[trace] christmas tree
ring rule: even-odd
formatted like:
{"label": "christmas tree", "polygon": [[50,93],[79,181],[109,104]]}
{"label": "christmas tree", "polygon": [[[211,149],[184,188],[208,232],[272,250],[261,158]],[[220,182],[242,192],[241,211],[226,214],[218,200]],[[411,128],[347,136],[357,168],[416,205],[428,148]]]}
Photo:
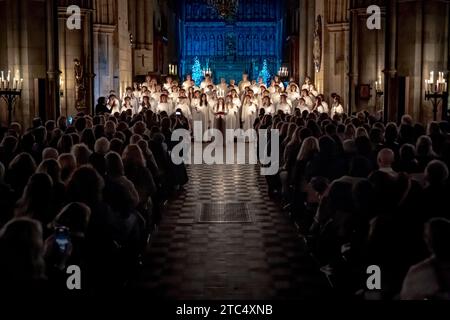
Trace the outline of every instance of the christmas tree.
{"label": "christmas tree", "polygon": [[264,83],[268,86],[270,85],[271,77],[270,70],[269,72],[267,61],[268,60],[264,59],[262,68],[260,74],[259,72],[259,77],[261,77],[262,78]]}
{"label": "christmas tree", "polygon": [[199,86],[201,84],[202,78],[202,71],[200,62],[198,58],[199,57],[195,57],[193,66],[192,67],[192,78],[196,85],[197,86]]}

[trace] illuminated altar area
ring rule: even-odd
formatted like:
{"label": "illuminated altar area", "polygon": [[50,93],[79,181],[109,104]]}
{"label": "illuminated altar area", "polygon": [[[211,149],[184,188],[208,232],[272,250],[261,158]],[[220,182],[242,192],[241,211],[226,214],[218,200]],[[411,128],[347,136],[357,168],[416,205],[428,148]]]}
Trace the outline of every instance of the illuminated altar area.
{"label": "illuminated altar area", "polygon": [[195,58],[199,59],[202,67],[211,69],[214,82],[219,82],[220,78],[240,80],[243,72],[247,72],[252,79],[256,79],[266,59],[270,71],[275,72],[282,65],[283,18],[282,13],[283,1],[255,0],[239,0],[236,15],[232,21],[224,19],[204,0],[183,0],[179,23],[180,73],[182,77],[192,72],[192,68]]}

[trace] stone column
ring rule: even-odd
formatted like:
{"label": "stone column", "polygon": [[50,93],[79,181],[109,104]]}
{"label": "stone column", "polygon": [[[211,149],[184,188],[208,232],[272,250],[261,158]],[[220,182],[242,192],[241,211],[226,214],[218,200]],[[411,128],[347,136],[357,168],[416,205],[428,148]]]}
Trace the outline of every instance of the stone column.
{"label": "stone column", "polygon": [[351,36],[350,23],[346,23],[344,26],[344,32],[345,44],[344,48],[345,52],[344,55],[344,67],[345,71],[343,85],[343,100],[344,105],[343,106],[348,113],[351,103],[351,96],[350,92],[351,88],[350,83],[350,63],[351,49],[350,51],[351,45]]}
{"label": "stone column", "polygon": [[301,83],[304,81],[304,77],[307,76],[308,71],[307,70],[307,58],[308,60],[307,51],[307,0],[300,0],[300,18],[299,25],[300,23],[299,32],[299,74],[300,78],[299,83]]}
{"label": "stone column", "polygon": [[96,76],[94,72],[94,64],[93,59],[94,55],[93,40],[93,23],[92,19],[93,11],[87,11],[86,14],[85,25],[86,23],[85,45],[86,75],[86,106],[87,112],[95,113],[94,88],[94,80]]}
{"label": "stone column", "polygon": [[46,3],[47,23],[46,27],[47,33],[47,87],[48,99],[46,108],[47,110],[46,119],[55,119],[60,116],[60,81],[59,58],[58,29],[58,12],[56,0],[47,0]]}
{"label": "stone column", "polygon": [[384,91],[385,95],[384,112],[384,117],[385,121],[396,121],[396,112],[397,108],[396,103],[397,103],[398,93],[396,89],[395,80],[397,73],[396,57],[397,41],[397,0],[392,0],[388,2],[386,9],[386,26],[385,49],[385,67],[384,74],[385,80],[384,82],[385,86]]}
{"label": "stone column", "polygon": [[315,0],[308,0],[307,17],[307,37],[306,41],[307,45],[307,73],[311,78],[314,83],[315,77],[315,71],[313,59],[314,37],[316,16],[315,11]]}

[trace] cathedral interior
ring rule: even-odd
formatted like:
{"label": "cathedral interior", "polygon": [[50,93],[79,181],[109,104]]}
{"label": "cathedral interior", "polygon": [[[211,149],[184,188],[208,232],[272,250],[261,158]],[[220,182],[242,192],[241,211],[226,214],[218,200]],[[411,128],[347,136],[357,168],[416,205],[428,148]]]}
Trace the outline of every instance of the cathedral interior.
{"label": "cathedral interior", "polygon": [[[420,300],[447,296],[450,285],[450,217],[448,209],[450,150],[449,57],[450,1],[443,0],[0,0],[0,291],[18,288],[64,292],[66,268],[70,265],[80,266],[82,286],[90,294],[112,290],[141,292],[156,299],[195,300],[303,300],[334,298],[396,300]],[[195,138],[195,121],[215,131],[256,129],[258,143],[265,139],[269,146],[258,144],[258,163],[174,163],[173,132],[182,129],[207,153],[212,137]],[[17,253],[34,245],[32,232],[39,233],[42,260]],[[273,176],[263,176],[260,169],[275,162],[280,168]],[[277,159],[264,164],[262,152],[281,149]],[[238,148],[240,138],[231,137],[233,148]],[[276,132],[281,135],[266,137],[261,132]],[[429,269],[439,268],[439,278]]]}
{"label": "cathedral interior", "polygon": [[[425,80],[431,72],[448,71],[448,19],[449,11],[447,1],[356,1],[344,0],[290,1],[240,0],[237,22],[228,24],[217,16],[203,1],[147,0],[115,1],[14,1],[2,0],[0,14],[1,33],[0,70],[19,70],[23,81],[22,95],[14,111],[14,119],[29,125],[35,116],[51,119],[76,112],[75,91],[74,58],[80,60],[85,76],[85,94],[83,108],[91,112],[98,97],[107,95],[111,89],[121,94],[135,79],[149,75],[163,77],[169,74],[169,66],[177,65],[177,76],[182,78],[189,73],[195,57],[215,70],[214,77],[239,80],[243,71],[252,76],[262,68],[263,60],[267,60],[270,69],[275,73],[280,66],[286,66],[295,80],[302,81],[306,75],[312,78],[319,91],[329,94],[337,91],[350,112],[380,109],[386,104],[386,117],[394,121],[406,112],[422,122],[433,118],[433,107],[425,98]],[[320,71],[314,65],[314,36],[317,18],[321,19],[321,52]],[[367,7],[379,4],[381,23],[381,29],[367,29]],[[66,25],[70,15],[66,9],[71,5],[77,5],[81,10],[81,28],[70,30]],[[375,82],[380,80],[383,85],[384,96],[375,93]],[[2,124],[7,122],[6,105],[0,108]],[[370,93],[362,96],[360,87],[368,84]]]}

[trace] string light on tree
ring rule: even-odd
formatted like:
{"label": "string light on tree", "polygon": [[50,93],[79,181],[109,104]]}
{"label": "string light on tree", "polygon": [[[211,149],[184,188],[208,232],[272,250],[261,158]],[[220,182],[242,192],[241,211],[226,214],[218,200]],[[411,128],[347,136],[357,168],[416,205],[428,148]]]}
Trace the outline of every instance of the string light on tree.
{"label": "string light on tree", "polygon": [[193,66],[192,67],[192,78],[196,85],[199,86],[202,80],[203,73],[201,67],[200,61],[199,61],[198,57],[195,57]]}
{"label": "string light on tree", "polygon": [[263,81],[267,86],[270,85],[271,75],[268,66],[267,60],[265,59],[264,59],[262,68],[260,73],[259,76],[260,77],[264,80]]}

